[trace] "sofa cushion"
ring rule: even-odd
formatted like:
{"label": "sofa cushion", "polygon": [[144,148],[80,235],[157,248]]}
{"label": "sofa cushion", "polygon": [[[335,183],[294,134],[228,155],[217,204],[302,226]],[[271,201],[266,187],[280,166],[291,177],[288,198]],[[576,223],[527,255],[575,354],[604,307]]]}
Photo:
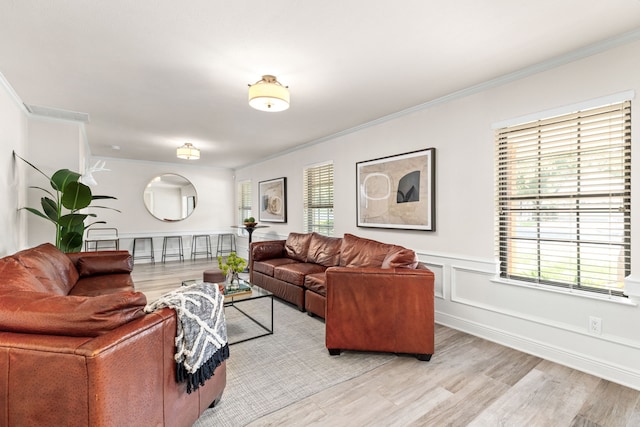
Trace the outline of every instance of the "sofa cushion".
{"label": "sofa cushion", "polygon": [[394,246],[384,259],[382,264],[382,268],[408,268],[415,269],[418,265],[419,261],[415,252],[412,250],[399,246]]}
{"label": "sofa cushion", "polygon": [[325,271],[326,267],[317,264],[309,263],[293,263],[279,266],[274,269],[274,278],[281,280],[294,285],[300,286],[304,285],[306,275]]}
{"label": "sofa cushion", "polygon": [[316,293],[321,295],[326,296],[326,272],[318,273],[309,274],[305,276],[304,287]]}
{"label": "sofa cushion", "polygon": [[92,337],[98,336],[144,315],[143,308],[146,304],[146,297],[141,292],[123,292],[92,297],[51,295],[52,294],[27,291],[13,291],[0,294],[0,330],[11,332],[69,336]]}
{"label": "sofa cushion", "polygon": [[255,272],[259,272],[272,277],[274,276],[274,268],[283,265],[289,264],[298,263],[298,261],[288,258],[277,258],[261,261],[253,261],[253,269]]}
{"label": "sofa cushion", "polygon": [[349,234],[345,234],[342,242],[340,260],[340,266],[345,267],[369,267],[380,268],[385,258],[394,245],[387,244]]}
{"label": "sofa cushion", "polygon": [[133,263],[131,255],[127,252],[114,252],[112,253],[103,253],[98,256],[93,256],[89,255],[80,257],[77,262],[77,269],[80,277],[84,277],[96,275],[126,273],[130,273],[133,268]]}
{"label": "sofa cushion", "polygon": [[10,290],[20,290],[40,292],[48,292],[47,288],[25,267],[12,257],[7,257],[0,259],[0,292]]}
{"label": "sofa cushion", "polygon": [[314,232],[311,238],[307,254],[307,262],[319,264],[326,267],[337,266],[339,265],[341,248],[342,242],[342,238],[335,238],[322,235]]}
{"label": "sofa cushion", "polygon": [[44,285],[48,292],[59,295],[67,295],[79,278],[78,270],[68,256],[50,243],[46,243],[36,247],[20,251],[13,255],[13,258],[19,261],[34,276]]}
{"label": "sofa cushion", "polygon": [[285,250],[286,256],[292,259],[302,262],[306,262],[309,245],[312,237],[312,233],[300,234],[302,233],[290,233],[287,238],[285,244]]}

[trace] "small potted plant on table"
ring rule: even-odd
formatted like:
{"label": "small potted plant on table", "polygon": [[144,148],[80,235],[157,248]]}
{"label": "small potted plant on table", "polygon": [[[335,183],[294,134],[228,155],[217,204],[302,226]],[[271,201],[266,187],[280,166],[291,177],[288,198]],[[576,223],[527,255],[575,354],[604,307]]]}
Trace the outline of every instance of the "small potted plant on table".
{"label": "small potted plant on table", "polygon": [[254,217],[249,217],[245,219],[244,219],[243,223],[246,228],[254,228],[257,224]]}
{"label": "small potted plant on table", "polygon": [[240,285],[238,273],[243,272],[247,264],[246,260],[242,258],[237,256],[236,252],[232,252],[227,256],[226,260],[221,256],[217,256],[219,269],[222,271],[225,276],[225,283],[231,287],[235,284]]}

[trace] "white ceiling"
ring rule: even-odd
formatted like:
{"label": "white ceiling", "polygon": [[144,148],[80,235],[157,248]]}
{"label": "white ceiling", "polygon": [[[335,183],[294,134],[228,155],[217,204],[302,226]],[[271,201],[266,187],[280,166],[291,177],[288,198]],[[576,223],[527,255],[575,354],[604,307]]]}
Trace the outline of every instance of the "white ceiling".
{"label": "white ceiling", "polygon": [[[501,0],[273,0],[269,1],[225,0],[0,0],[0,71],[25,103],[90,114],[86,129],[92,155],[164,162],[195,162],[176,159],[174,149],[188,141],[201,149],[200,165],[232,168],[242,166],[464,89],[576,52],[589,52],[588,47],[621,35],[640,39],[640,0],[543,0],[527,1]],[[247,102],[248,84],[258,81],[263,74],[272,74],[291,89],[291,109],[281,113],[266,113],[251,109]]]}

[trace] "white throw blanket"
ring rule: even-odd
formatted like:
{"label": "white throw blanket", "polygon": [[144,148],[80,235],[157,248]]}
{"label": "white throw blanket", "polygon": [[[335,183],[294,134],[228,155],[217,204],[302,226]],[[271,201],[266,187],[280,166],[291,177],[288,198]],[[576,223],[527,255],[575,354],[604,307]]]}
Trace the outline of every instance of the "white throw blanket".
{"label": "white throw blanket", "polygon": [[147,305],[144,310],[148,313],[166,307],[174,309],[177,314],[177,332],[175,340],[176,351],[175,356],[176,364],[176,380],[180,382],[187,381],[187,393],[195,390],[214,374],[215,369],[225,360],[229,357],[229,351],[224,313],[224,297],[219,291],[218,285],[207,282],[183,287],[164,295],[157,300]]}

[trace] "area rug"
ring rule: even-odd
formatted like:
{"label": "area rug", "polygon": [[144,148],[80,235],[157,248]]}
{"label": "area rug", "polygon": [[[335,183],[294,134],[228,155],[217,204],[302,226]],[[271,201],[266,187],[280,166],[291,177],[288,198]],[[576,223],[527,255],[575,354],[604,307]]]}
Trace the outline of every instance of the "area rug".
{"label": "area rug", "polygon": [[[274,301],[274,334],[230,346],[230,357],[227,361],[227,385],[219,405],[204,412],[193,427],[228,426],[243,426],[263,416],[299,401],[332,386],[364,374],[395,359],[393,354],[358,352],[344,352],[339,356],[329,356],[324,343],[324,323],[321,319],[313,318],[282,302]],[[235,309],[228,307],[225,311],[230,342],[261,332],[254,324]],[[270,323],[269,298],[240,304],[239,306],[261,322]]]}

